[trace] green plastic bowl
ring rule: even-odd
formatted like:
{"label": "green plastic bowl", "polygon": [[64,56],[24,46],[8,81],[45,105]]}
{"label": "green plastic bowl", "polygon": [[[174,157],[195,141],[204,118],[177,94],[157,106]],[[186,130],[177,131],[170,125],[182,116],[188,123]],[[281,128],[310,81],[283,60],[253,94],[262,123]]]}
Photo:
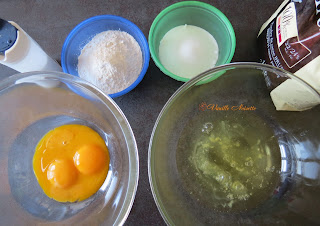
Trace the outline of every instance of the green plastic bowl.
{"label": "green plastic bowl", "polygon": [[194,1],[185,1],[183,2],[176,3],[166,8],[156,17],[151,26],[148,39],[151,55],[155,63],[163,73],[179,81],[185,82],[191,79],[178,76],[167,70],[162,64],[159,59],[159,44],[165,34],[173,28],[184,24],[197,26],[202,28],[209,32],[217,41],[219,48],[219,54],[216,66],[230,63],[235,51],[236,39],[233,28],[230,22],[224,14],[216,8],[211,5],[202,2]]}

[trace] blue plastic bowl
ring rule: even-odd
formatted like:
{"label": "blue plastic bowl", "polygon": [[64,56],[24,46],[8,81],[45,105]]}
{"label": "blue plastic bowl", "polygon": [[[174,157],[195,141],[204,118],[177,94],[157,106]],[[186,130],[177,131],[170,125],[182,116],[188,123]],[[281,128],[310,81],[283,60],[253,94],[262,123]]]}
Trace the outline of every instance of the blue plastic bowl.
{"label": "blue plastic bowl", "polygon": [[78,57],[81,53],[81,51],[86,44],[96,35],[104,31],[111,30],[119,30],[124,31],[133,36],[140,46],[142,52],[143,58],[143,66],[141,72],[136,81],[127,88],[119,92],[108,95],[112,98],[118,97],[127,93],[136,87],[140,83],[144,76],[149,66],[150,54],[147,40],[142,32],[135,24],[128,20],[124,18],[118,16],[110,15],[100,15],[98,16],[92,17],[84,21],[79,24],[70,32],[65,41],[62,49],[61,58],[61,62],[62,68],[64,72],[72,75],[79,76],[77,69],[78,61]]}

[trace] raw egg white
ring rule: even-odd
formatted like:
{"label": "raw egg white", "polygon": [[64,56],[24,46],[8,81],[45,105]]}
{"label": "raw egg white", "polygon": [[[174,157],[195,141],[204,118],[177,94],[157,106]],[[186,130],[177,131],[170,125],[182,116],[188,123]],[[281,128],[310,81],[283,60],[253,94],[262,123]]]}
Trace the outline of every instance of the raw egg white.
{"label": "raw egg white", "polygon": [[106,178],[109,168],[109,162],[110,160],[107,146],[99,134],[89,127],[82,125],[72,124],[74,125],[64,125],[56,128],[48,132],[39,142],[36,148],[33,160],[33,167],[35,175],[42,189],[47,196],[59,202],[70,202],[81,201],[88,198],[99,190]]}

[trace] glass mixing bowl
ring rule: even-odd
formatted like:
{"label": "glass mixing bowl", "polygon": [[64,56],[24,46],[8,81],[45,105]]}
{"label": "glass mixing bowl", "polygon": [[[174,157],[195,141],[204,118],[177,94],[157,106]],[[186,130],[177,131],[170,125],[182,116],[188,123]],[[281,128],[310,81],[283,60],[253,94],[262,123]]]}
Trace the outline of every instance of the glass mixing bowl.
{"label": "glass mixing bowl", "polygon": [[[181,86],[165,105],[156,121],[150,141],[148,161],[149,179],[155,201],[163,218],[168,225],[211,225],[260,224],[264,225],[279,224],[299,225],[320,223],[320,216],[318,212],[320,208],[320,105],[304,111],[277,111],[270,97],[270,90],[267,85],[268,78],[276,77],[282,81],[288,79],[295,81],[320,104],[320,94],[294,75],[274,67],[255,63],[235,63],[214,68],[200,75]],[[212,79],[209,83],[201,85],[201,81]]]}
{"label": "glass mixing bowl", "polygon": [[[124,223],[129,213],[133,203],[138,183],[138,151],[134,136],[130,126],[124,115],[117,105],[107,96],[88,83],[74,76],[55,72],[31,72],[12,76],[0,83],[0,144],[1,148],[0,155],[0,217],[2,225],[42,225],[81,224],[85,225],[94,224],[120,225]],[[88,126],[96,130],[105,141],[109,149],[110,157],[109,171],[105,181],[97,193],[84,201],[71,203],[61,203],[47,197],[40,187],[33,172],[32,161],[36,145],[44,134],[56,127],[65,124],[80,124]]]}

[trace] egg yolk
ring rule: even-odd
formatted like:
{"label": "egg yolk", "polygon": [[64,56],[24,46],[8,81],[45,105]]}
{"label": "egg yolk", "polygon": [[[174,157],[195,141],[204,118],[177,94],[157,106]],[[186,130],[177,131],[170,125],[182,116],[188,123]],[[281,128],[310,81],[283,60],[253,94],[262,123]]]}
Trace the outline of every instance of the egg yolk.
{"label": "egg yolk", "polygon": [[66,188],[74,184],[77,178],[77,172],[73,162],[66,160],[55,160],[54,162],[49,165],[47,172],[47,178],[55,187]]}
{"label": "egg yolk", "polygon": [[97,192],[104,182],[108,173],[110,159],[108,149],[103,138],[95,131],[89,127],[82,125],[71,124],[73,125],[65,125],[55,128],[44,135],[37,145],[33,159],[33,167],[35,175],[40,186],[48,197],[60,202],[72,202],[85,200]]}
{"label": "egg yolk", "polygon": [[74,158],[74,162],[76,167],[79,171],[80,172],[87,175],[90,174],[94,173],[100,170],[107,162],[107,158],[106,154],[99,146],[95,145],[86,145],[82,147],[75,154]]}

